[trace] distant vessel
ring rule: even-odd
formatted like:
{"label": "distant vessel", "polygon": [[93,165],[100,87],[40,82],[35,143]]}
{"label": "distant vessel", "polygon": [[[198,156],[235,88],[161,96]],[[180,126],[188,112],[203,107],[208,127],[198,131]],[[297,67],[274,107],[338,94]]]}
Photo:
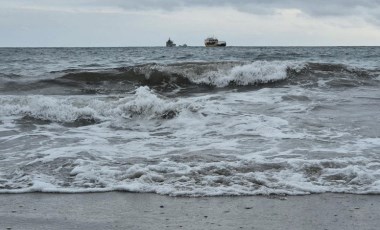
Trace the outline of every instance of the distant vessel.
{"label": "distant vessel", "polygon": [[206,38],[204,42],[205,42],[205,46],[208,47],[224,47],[226,46],[226,42],[224,41],[219,41],[217,38],[213,37],[209,37],[207,38]]}
{"label": "distant vessel", "polygon": [[169,38],[167,42],[166,43],[166,47],[174,47],[177,45]]}

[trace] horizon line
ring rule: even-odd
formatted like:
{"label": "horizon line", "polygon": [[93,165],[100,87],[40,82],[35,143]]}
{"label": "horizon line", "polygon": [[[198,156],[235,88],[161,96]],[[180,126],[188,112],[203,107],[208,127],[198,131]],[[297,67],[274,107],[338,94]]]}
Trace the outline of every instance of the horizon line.
{"label": "horizon line", "polygon": [[200,47],[207,48],[217,48],[240,47],[255,47],[259,48],[266,47],[380,47],[380,45],[232,45],[224,47],[206,47],[203,45],[188,45],[185,47],[178,46],[174,47],[167,47],[163,45],[159,46],[155,46],[150,45],[146,46],[0,46],[0,48],[169,48],[173,49],[178,48],[187,48],[191,47],[200,48]]}

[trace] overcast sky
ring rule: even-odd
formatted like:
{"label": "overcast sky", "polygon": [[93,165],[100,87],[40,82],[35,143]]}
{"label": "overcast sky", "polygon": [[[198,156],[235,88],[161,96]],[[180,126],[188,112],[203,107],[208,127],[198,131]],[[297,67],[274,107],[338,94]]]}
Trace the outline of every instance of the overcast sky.
{"label": "overcast sky", "polygon": [[214,35],[220,39],[227,41],[227,45],[265,46],[352,45],[380,45],[380,0],[0,0],[0,46],[138,46],[163,46],[170,36],[177,44],[202,45],[205,38],[210,35]]}

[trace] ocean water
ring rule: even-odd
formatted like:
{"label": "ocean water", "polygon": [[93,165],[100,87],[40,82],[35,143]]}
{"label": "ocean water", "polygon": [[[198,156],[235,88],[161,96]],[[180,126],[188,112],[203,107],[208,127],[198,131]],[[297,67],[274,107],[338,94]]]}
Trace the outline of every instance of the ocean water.
{"label": "ocean water", "polygon": [[290,195],[332,192],[337,193],[380,194],[380,47],[227,47],[223,48],[183,47],[171,48],[0,48],[0,193],[49,192],[69,193],[114,191],[149,192],[174,196],[263,195],[271,194]]}

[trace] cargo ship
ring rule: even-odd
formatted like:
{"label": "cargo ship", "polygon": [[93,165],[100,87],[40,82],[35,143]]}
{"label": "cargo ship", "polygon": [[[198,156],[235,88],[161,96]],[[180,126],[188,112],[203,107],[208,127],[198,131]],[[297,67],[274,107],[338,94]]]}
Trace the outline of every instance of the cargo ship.
{"label": "cargo ship", "polygon": [[209,37],[207,38],[206,38],[204,42],[206,47],[224,47],[226,46],[226,42],[224,41],[219,41],[217,38],[213,37]]}

